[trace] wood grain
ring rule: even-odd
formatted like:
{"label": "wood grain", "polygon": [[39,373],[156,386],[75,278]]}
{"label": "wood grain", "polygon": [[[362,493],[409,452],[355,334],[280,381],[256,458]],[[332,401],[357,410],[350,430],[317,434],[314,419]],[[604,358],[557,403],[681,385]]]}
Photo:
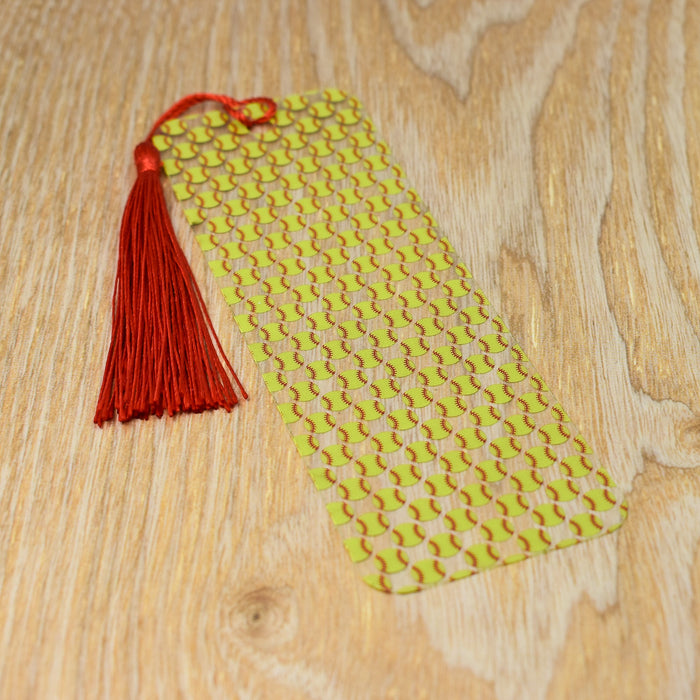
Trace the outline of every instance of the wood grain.
{"label": "wood grain", "polygon": [[[692,0],[503,0],[498,3],[418,0],[167,3],[6,0],[0,30],[0,295],[0,652],[0,695],[5,698],[139,697],[342,698],[589,698],[700,697],[700,554],[700,335],[700,4]],[[95,428],[91,421],[105,357],[120,212],[132,179],[131,149],[164,107],[191,90],[280,95],[333,84],[359,95],[407,173],[542,373],[629,495],[630,520],[613,536],[406,598],[378,595],[357,578],[309,480],[283,431],[274,406],[180,217],[179,229],[225,346],[246,379],[253,399],[233,412]]]}

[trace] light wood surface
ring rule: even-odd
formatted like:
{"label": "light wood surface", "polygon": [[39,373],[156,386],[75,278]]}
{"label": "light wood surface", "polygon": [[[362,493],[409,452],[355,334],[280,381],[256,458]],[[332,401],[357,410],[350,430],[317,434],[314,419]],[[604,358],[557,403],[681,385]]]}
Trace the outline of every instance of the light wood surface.
{"label": "light wood surface", "polygon": [[[700,554],[700,341],[700,4],[692,0],[578,0],[265,2],[212,0],[178,3],[5,0],[0,28],[0,556],[0,695],[4,698],[608,698],[700,697]],[[131,150],[166,106],[189,91],[282,95],[330,84],[358,95],[450,239],[619,483],[629,490],[630,519],[618,534],[406,598],[375,593],[356,576],[200,255],[179,216],[179,230],[225,347],[246,380],[252,399],[234,411],[97,428],[91,423],[108,340],[119,217],[133,177]]]}

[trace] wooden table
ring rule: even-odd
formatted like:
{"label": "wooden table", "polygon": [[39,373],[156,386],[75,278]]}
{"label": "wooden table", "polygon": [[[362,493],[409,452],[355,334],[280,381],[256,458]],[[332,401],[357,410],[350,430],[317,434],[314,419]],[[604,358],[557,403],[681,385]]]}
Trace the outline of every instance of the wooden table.
{"label": "wooden table", "polygon": [[[0,411],[0,693],[3,698],[139,697],[342,698],[688,698],[699,695],[700,588],[700,363],[700,4],[691,0],[583,0],[265,2],[209,0],[173,5],[126,0],[109,3],[6,0],[0,30],[0,261]],[[119,217],[133,177],[131,150],[161,111],[184,93],[208,89],[238,95],[282,95],[330,84],[359,95],[407,173],[534,361],[617,479],[629,491],[630,519],[618,534],[411,596],[380,595],[360,582],[273,407],[273,403],[185,226],[179,229],[224,345],[245,379],[253,398],[235,411],[95,428],[92,419],[108,339]]]}

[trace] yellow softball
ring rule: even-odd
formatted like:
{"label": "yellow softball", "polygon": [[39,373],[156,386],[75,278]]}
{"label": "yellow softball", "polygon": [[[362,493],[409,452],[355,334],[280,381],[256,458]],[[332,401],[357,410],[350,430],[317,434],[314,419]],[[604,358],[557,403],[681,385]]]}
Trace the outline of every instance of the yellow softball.
{"label": "yellow softball", "polygon": [[406,503],[406,496],[402,491],[396,488],[385,488],[377,491],[373,496],[373,502],[375,507],[383,511],[394,511],[399,509]]}
{"label": "yellow softball", "polygon": [[453,279],[445,283],[442,288],[443,292],[447,295],[452,296],[457,298],[462,297],[469,293],[471,290],[471,286],[466,279]]}
{"label": "yellow softball", "polygon": [[479,347],[485,352],[494,354],[502,352],[508,347],[508,342],[506,337],[499,333],[493,333],[482,336],[479,340]]}
{"label": "yellow softball", "polygon": [[602,485],[608,487],[615,487],[616,485],[604,467],[600,467],[595,474],[596,480]]}
{"label": "yellow softball", "polygon": [[507,363],[500,366],[497,373],[499,377],[503,382],[510,383],[516,383],[522,380],[528,376],[527,368],[521,363],[516,362],[514,363]]}
{"label": "yellow softball", "polygon": [[263,374],[263,379],[270,392],[275,393],[287,386],[287,380],[284,374],[275,371]]}
{"label": "yellow softball", "polygon": [[403,523],[395,527],[392,533],[392,540],[398,545],[402,547],[411,547],[420,544],[425,538],[426,534],[424,528],[418,523]]}
{"label": "yellow softball", "polygon": [[546,531],[540,528],[529,528],[522,531],[518,534],[518,544],[520,548],[529,553],[538,553],[547,549],[551,546],[552,542],[551,538]]}
{"label": "yellow softball", "polygon": [[485,322],[489,317],[488,309],[483,306],[470,306],[460,311],[460,319],[465,323],[471,325],[479,325]]}
{"label": "yellow softball", "polygon": [[450,383],[450,388],[452,392],[463,396],[467,396],[472,395],[478,391],[481,385],[479,381],[473,375],[463,375],[453,379]]}
{"label": "yellow softball", "polygon": [[277,269],[281,275],[290,276],[294,276],[299,274],[305,270],[305,266],[304,262],[296,258],[288,258],[277,262]]}
{"label": "yellow softball", "polygon": [[466,345],[473,341],[476,337],[476,333],[468,326],[459,326],[451,329],[447,331],[447,336],[450,342],[456,345]]}
{"label": "yellow softball", "polygon": [[484,389],[484,395],[490,402],[498,404],[504,404],[509,402],[513,399],[515,395],[512,389],[509,385],[501,384],[493,384]]}
{"label": "yellow softball", "polygon": [[440,333],[445,329],[445,324],[436,317],[427,317],[429,318],[424,318],[419,321],[415,322],[415,327],[418,333],[422,336],[430,337]]}
{"label": "yellow softball", "polygon": [[431,537],[427,544],[428,549],[433,556],[444,558],[448,558],[457,554],[462,549],[462,543],[458,536],[453,533],[441,533]]}
{"label": "yellow softball", "polygon": [[384,314],[384,321],[389,327],[396,328],[401,328],[410,324],[412,320],[412,317],[410,313],[404,309],[393,309]]}
{"label": "yellow softball", "polygon": [[495,367],[494,361],[487,355],[475,354],[464,360],[464,365],[467,370],[468,371],[475,374],[483,374],[488,372]]}
{"label": "yellow softball", "polygon": [[528,449],[524,454],[525,462],[531,467],[538,469],[544,469],[549,467],[556,461],[557,456],[553,449],[547,445],[543,446],[538,446]]}
{"label": "yellow softball", "polygon": [[516,471],[511,477],[510,482],[512,487],[518,491],[525,492],[533,492],[540,488],[544,482],[544,480],[540,473],[534,469],[524,469]]}
{"label": "yellow softball", "polygon": [[486,520],[481,527],[481,534],[484,539],[494,542],[502,542],[508,540],[514,533],[514,527],[511,521],[505,518],[500,517],[497,517]]}
{"label": "yellow softball", "polygon": [[319,448],[320,444],[318,440],[315,436],[306,434],[295,435],[293,440],[301,457],[305,457],[315,453]]}
{"label": "yellow softball", "polygon": [[440,282],[440,276],[433,271],[422,271],[412,276],[412,282],[417,289],[431,289],[437,286]]}
{"label": "yellow softball", "polygon": [[510,493],[502,495],[496,502],[496,510],[502,515],[512,517],[516,517],[527,511],[529,504],[528,500],[520,493],[515,494]]}
{"label": "yellow softball", "polygon": [[530,385],[535,389],[540,392],[548,392],[549,388],[543,378],[538,374],[533,374],[530,378]]}
{"label": "yellow softball", "polygon": [[393,453],[402,447],[403,441],[400,435],[394,431],[383,431],[376,434],[371,438],[371,443],[372,449],[382,453]]}
{"label": "yellow softball", "polygon": [[489,446],[489,450],[497,459],[509,459],[519,454],[522,449],[522,445],[516,438],[503,436],[503,437],[494,438]]}
{"label": "yellow softball", "polygon": [[400,393],[401,387],[399,382],[392,378],[384,378],[373,381],[370,387],[370,392],[375,398],[384,400],[392,398]]}
{"label": "yellow softball", "polygon": [[[299,352],[293,351],[278,353],[274,358],[274,363],[277,369],[281,371],[293,371],[303,366],[304,362],[304,358]],[[250,349],[253,346],[249,346]]]}
{"label": "yellow softball", "polygon": [[338,435],[343,442],[356,443],[361,442],[369,436],[370,432],[366,424],[360,421],[349,421],[338,427]]}
{"label": "yellow softball", "polygon": [[586,492],[583,497],[583,501],[589,509],[601,512],[609,510],[616,505],[616,500],[612,491],[606,488],[596,488]]}
{"label": "yellow softball", "polygon": [[467,404],[463,399],[458,396],[451,396],[437,402],[435,407],[437,411],[443,418],[448,417],[458,417],[467,411]]}
{"label": "yellow softball", "polygon": [[396,282],[404,280],[409,274],[409,270],[407,266],[401,263],[391,263],[385,266],[380,270],[384,279]]}
{"label": "yellow softball", "polygon": [[507,471],[503,464],[500,460],[492,459],[480,461],[473,469],[480,480],[492,483],[498,482],[507,476]]}
{"label": "yellow softball", "polygon": [[398,486],[409,487],[419,482],[422,477],[421,469],[416,464],[402,464],[392,469],[389,473],[389,478],[391,482]]}
{"label": "yellow softball", "polygon": [[456,303],[453,299],[447,297],[438,299],[430,303],[429,308],[432,314],[442,317],[446,317],[452,315],[457,311],[458,307]]}
{"label": "yellow softball", "polygon": [[403,354],[410,357],[419,357],[426,354],[429,349],[429,345],[425,339],[417,337],[413,337],[401,342],[400,347]]}
{"label": "yellow softball", "polygon": [[393,245],[389,239],[385,237],[377,237],[367,241],[366,244],[367,248],[372,255],[383,255],[389,252],[393,249]]}
{"label": "yellow softball", "polygon": [[289,342],[295,349],[303,352],[311,350],[318,346],[320,342],[318,335],[312,331],[302,331],[295,334],[291,337]]}
{"label": "yellow softball", "polygon": [[263,290],[268,294],[282,294],[291,287],[289,282],[285,277],[277,276],[273,276],[264,280],[262,284]]}
{"label": "yellow softball", "polygon": [[321,451],[321,458],[323,462],[329,466],[338,467],[348,463],[353,458],[353,451],[345,444],[341,445],[333,445],[326,448]]}
{"label": "yellow softball", "polygon": [[496,564],[500,558],[500,554],[494,545],[483,543],[470,546],[465,552],[465,560],[468,565],[476,569],[486,569]]}
{"label": "yellow softball", "polygon": [[335,525],[343,525],[349,522],[354,516],[354,511],[350,505],[346,502],[333,502],[326,505],[326,507]]}
{"label": "yellow softball", "polygon": [[[336,281],[336,285],[344,292],[348,292],[353,293],[358,291],[366,285],[365,279],[360,274],[347,274],[339,277]],[[353,337],[360,337],[356,335]]]}
{"label": "yellow softball", "polygon": [[469,414],[469,419],[474,425],[481,426],[489,426],[494,424],[500,420],[501,416],[501,412],[495,406],[489,405],[485,405],[481,406],[478,406],[471,410]]}
{"label": "yellow softball", "polygon": [[320,346],[321,354],[328,360],[339,360],[343,359],[349,355],[351,351],[351,348],[348,342],[344,340],[331,340]]}
{"label": "yellow softball", "polygon": [[541,428],[538,432],[538,436],[541,441],[547,444],[557,445],[565,443],[571,436],[571,431],[564,423],[551,423]]}
{"label": "yellow softball", "polygon": [[335,367],[330,361],[313,361],[306,366],[305,373],[310,379],[320,381],[330,378],[335,374]]}
{"label": "yellow softball", "polygon": [[361,537],[352,537],[350,538],[346,538],[343,542],[345,548],[353,562],[358,563],[366,560],[371,556],[373,549],[371,541]]}
{"label": "yellow softball", "polygon": [[355,471],[363,476],[377,476],[385,471],[388,466],[386,459],[380,455],[374,453],[370,453],[362,456],[355,461],[354,466]]}
{"label": "yellow softball", "polygon": [[572,517],[569,526],[572,532],[578,537],[592,537],[600,533],[603,528],[603,523],[600,517],[594,514],[582,513]]}
{"label": "yellow softball", "polygon": [[304,422],[304,427],[309,433],[320,434],[327,433],[335,427],[336,421],[334,417],[330,414],[325,412],[317,412],[309,415]]}
{"label": "yellow softball", "polygon": [[529,415],[517,414],[507,419],[504,424],[505,429],[510,435],[521,436],[527,435],[533,431],[535,427],[535,422]]}
{"label": "yellow softball", "polygon": [[424,463],[432,461],[437,455],[437,451],[434,445],[428,441],[419,441],[409,444],[405,449],[406,456],[413,462]]}
{"label": "yellow softball", "polygon": [[345,292],[331,292],[323,295],[321,302],[325,310],[329,312],[337,312],[346,309],[350,304],[350,298]]}
{"label": "yellow softball", "polygon": [[353,340],[358,338],[365,334],[367,330],[366,324],[358,320],[350,320],[352,321],[347,321],[338,325],[337,332],[340,337],[346,340]]}
{"label": "yellow softball", "polygon": [[467,506],[478,507],[485,505],[491,501],[493,497],[493,494],[491,490],[486,484],[480,483],[474,483],[463,487],[460,491],[460,498]]}
{"label": "yellow softball", "polygon": [[352,400],[350,396],[346,391],[335,390],[326,393],[321,398],[321,403],[326,410],[328,411],[341,412],[353,404]]}
{"label": "yellow softball", "polygon": [[457,432],[455,436],[455,440],[458,445],[466,449],[477,449],[486,443],[487,437],[483,430],[479,428],[466,428]]}
{"label": "yellow softball", "polygon": [[443,518],[443,522],[448,529],[459,532],[466,532],[476,526],[478,520],[472,510],[465,508],[458,508],[449,511]]}
{"label": "yellow softball", "polygon": [[587,442],[583,435],[579,434],[573,438],[573,443],[577,451],[584,454],[591,454],[593,451]]}
{"label": "yellow softball", "polygon": [[[278,306],[275,310],[276,315],[283,321],[290,323],[300,319],[305,315],[304,307],[297,303],[288,303]],[[255,311],[255,309],[249,309],[257,313],[263,312],[261,311]],[[269,308],[273,308],[271,304]]]}
{"label": "yellow softball", "polygon": [[411,502],[408,507],[408,512],[411,518],[423,522],[430,521],[438,517],[442,511],[440,504],[433,498],[418,498]]}
{"label": "yellow softball", "polygon": [[378,268],[380,264],[378,259],[374,256],[370,255],[356,257],[352,262],[352,268],[358,273],[366,274],[372,272]]}
{"label": "yellow softball", "polygon": [[580,489],[578,485],[573,479],[563,478],[552,481],[546,486],[545,493],[552,500],[564,502],[570,501],[576,498],[580,494]]}
{"label": "yellow softball", "polygon": [[299,405],[292,402],[277,403],[277,407],[285,423],[288,424],[297,422],[303,415],[303,411]]}
{"label": "yellow softball", "polygon": [[385,370],[390,377],[400,379],[411,375],[416,370],[416,364],[406,356],[402,358],[396,358],[387,362],[384,367]]}
{"label": "yellow softball", "polygon": [[395,411],[394,411],[387,416],[387,422],[391,427],[392,429],[401,431],[410,429],[418,425],[419,419],[416,413],[409,409],[400,409]]}
{"label": "yellow softball", "polygon": [[402,401],[410,408],[422,408],[430,404],[433,400],[433,395],[431,391],[423,386],[409,389],[402,394]]}
{"label": "yellow softball", "polygon": [[371,487],[369,483],[366,479],[359,477],[345,479],[338,484],[337,489],[339,495],[342,499],[355,501],[363,499],[371,493]]}
{"label": "yellow softball", "polygon": [[449,436],[452,431],[452,426],[445,418],[433,418],[426,421],[421,425],[420,430],[423,436],[430,440],[441,440]]}
{"label": "yellow softball", "polygon": [[375,537],[384,533],[389,527],[389,520],[383,513],[369,512],[358,517],[355,523],[355,527],[360,534],[364,536]]}
{"label": "yellow softball", "polygon": [[317,330],[322,331],[332,327],[336,321],[334,316],[327,312],[315,312],[307,316],[306,321],[307,326],[312,330]]}
{"label": "yellow softball", "polygon": [[411,263],[420,259],[423,255],[421,249],[413,244],[408,246],[403,246],[397,249],[396,252],[397,257],[403,262]]}
{"label": "yellow softball", "polygon": [[364,349],[357,352],[353,355],[353,362],[360,368],[364,369],[376,367],[383,362],[383,357],[380,351],[376,349],[371,349]]}
{"label": "yellow softball", "polygon": [[565,520],[565,512],[558,504],[547,503],[537,506],[532,513],[532,518],[538,525],[548,527],[555,527]]}
{"label": "yellow softball", "polygon": [[398,298],[399,303],[406,309],[412,309],[421,307],[426,303],[427,299],[426,295],[420,290],[410,290],[399,295]]}
{"label": "yellow softball", "polygon": [[570,422],[570,418],[561,404],[557,403],[552,406],[551,411],[552,414],[557,421],[566,423]]}
{"label": "yellow softball", "polygon": [[373,421],[383,416],[386,410],[383,404],[376,400],[365,400],[354,405],[354,413],[357,418],[362,421]]}
{"label": "yellow softball", "polygon": [[440,365],[449,366],[458,363],[462,358],[462,354],[460,350],[453,345],[448,345],[440,347],[433,351],[432,356],[433,361]]}
{"label": "yellow softball", "polygon": [[443,454],[440,458],[440,462],[441,468],[447,472],[456,473],[462,472],[466,470],[471,466],[472,462],[471,458],[468,453],[462,450],[453,450]]}
{"label": "yellow softball", "polygon": [[368,377],[364,371],[357,369],[351,369],[343,372],[338,375],[338,382],[344,390],[356,390],[364,386],[368,381]]}
{"label": "yellow softball", "polygon": [[375,566],[383,573],[393,574],[399,572],[406,568],[409,562],[408,556],[402,549],[386,548],[377,553],[374,558]]}
{"label": "yellow softball", "polygon": [[444,578],[446,572],[444,567],[439,560],[431,559],[425,559],[416,563],[411,570],[411,574],[415,580],[421,584],[428,585],[435,584]]}
{"label": "yellow softball", "polygon": [[424,484],[424,487],[427,493],[432,496],[443,497],[448,495],[455,491],[457,487],[457,483],[454,477],[447,473],[439,473],[427,478]]}
{"label": "yellow softball", "polygon": [[317,468],[312,468],[308,470],[308,472],[318,490],[324,490],[331,487],[336,482],[336,475],[331,469],[321,467]]}
{"label": "yellow softball", "polygon": [[560,470],[564,476],[575,478],[580,478],[587,475],[593,470],[593,466],[589,458],[585,455],[572,455],[564,459],[563,459],[560,466]]}
{"label": "yellow softball", "polygon": [[320,265],[308,270],[307,273],[308,278],[315,284],[324,284],[334,279],[335,274],[332,268],[327,265]]}

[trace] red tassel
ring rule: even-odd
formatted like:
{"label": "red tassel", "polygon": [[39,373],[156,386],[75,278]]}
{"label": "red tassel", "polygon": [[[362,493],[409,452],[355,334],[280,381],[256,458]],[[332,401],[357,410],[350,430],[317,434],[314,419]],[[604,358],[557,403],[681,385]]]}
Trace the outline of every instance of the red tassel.
{"label": "red tassel", "polygon": [[[162,123],[181,114],[199,101],[212,100],[220,102],[231,116],[250,126],[268,121],[275,114],[275,104],[267,98],[255,98],[239,102],[224,96],[201,93],[189,96],[174,105],[156,122],[147,140],[137,146],[134,154],[138,175],[127,201],[121,225],[118,267],[113,298],[112,337],[94,421],[100,426],[114,417],[115,409],[120,421],[181,412],[200,412],[221,407],[229,410],[239,402],[230,378],[235,382],[243,398],[247,395],[225,355],[218,340],[195,279],[176,238],[167,208],[159,175],[161,164],[159,153],[150,140]],[[266,107],[265,115],[255,120],[248,119],[242,110],[245,104],[257,102]]]}

